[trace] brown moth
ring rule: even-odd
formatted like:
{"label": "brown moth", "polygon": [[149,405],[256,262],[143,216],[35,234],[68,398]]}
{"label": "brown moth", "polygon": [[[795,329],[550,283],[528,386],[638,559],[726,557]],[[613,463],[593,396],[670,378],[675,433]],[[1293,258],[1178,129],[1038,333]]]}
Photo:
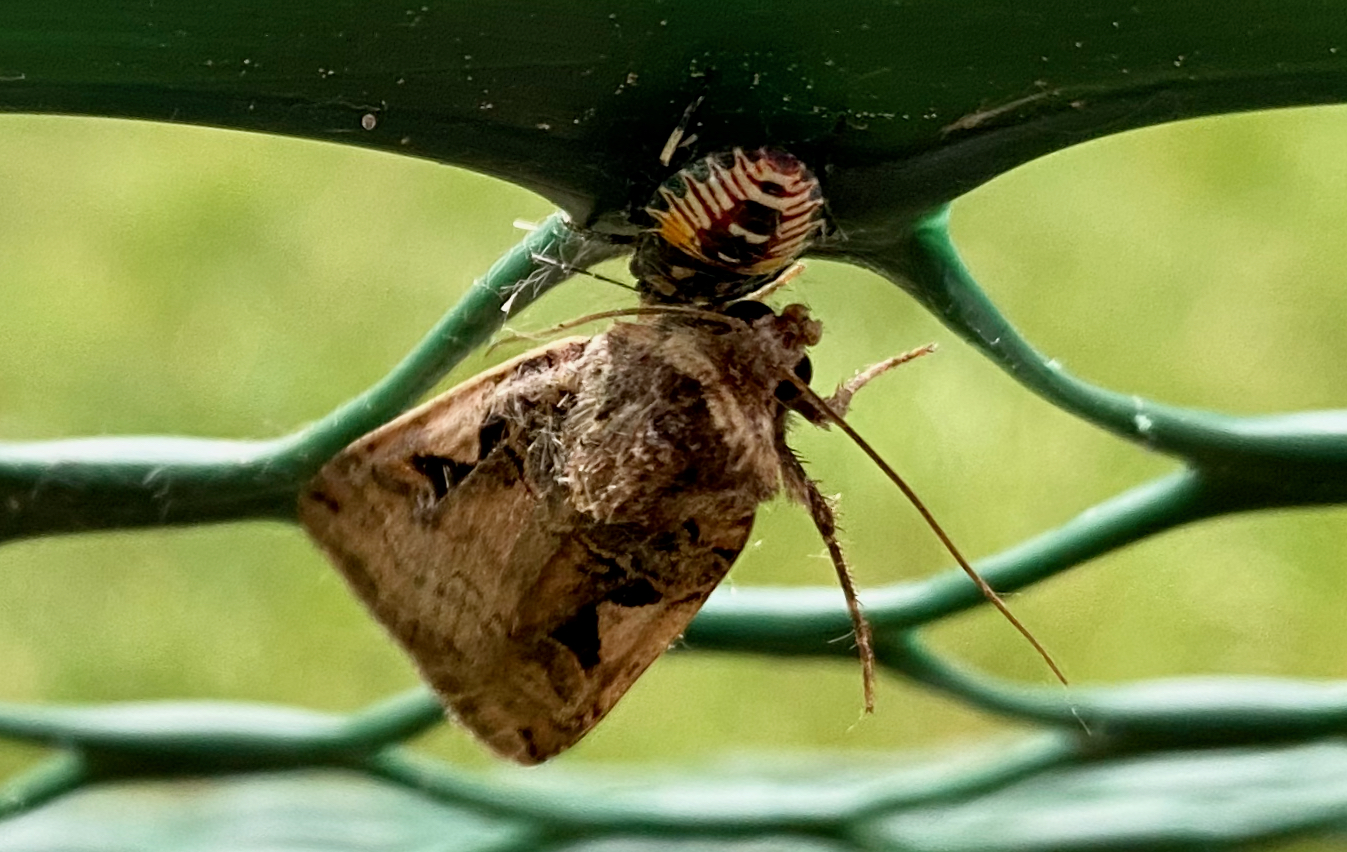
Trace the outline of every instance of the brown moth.
{"label": "brown moth", "polygon": [[[811,509],[839,565],[830,509],[785,442],[787,412],[793,409],[823,423],[808,385],[807,347],[819,342],[820,326],[800,304],[776,313],[758,302],[739,302],[720,315],[671,307],[646,320],[618,323],[599,336],[555,341],[485,372],[354,442],[322,468],[300,499],[300,518],[363,602],[406,651],[452,713],[493,751],[523,764],[542,762],[577,742],[611,709],[641,673],[677,639],[746,545],[758,505],[782,490]],[[868,633],[844,573],[863,660],[870,661]],[[831,400],[842,410],[859,382]]]}

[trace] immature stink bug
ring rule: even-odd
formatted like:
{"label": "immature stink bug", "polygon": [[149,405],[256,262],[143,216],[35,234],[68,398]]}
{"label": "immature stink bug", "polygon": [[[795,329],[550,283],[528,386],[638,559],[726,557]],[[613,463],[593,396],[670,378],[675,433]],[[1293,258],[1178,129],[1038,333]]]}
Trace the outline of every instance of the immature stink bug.
{"label": "immature stink bug", "polygon": [[799,159],[783,151],[765,148],[749,152],[736,148],[730,152],[710,155],[678,171],[660,186],[653,204],[645,209],[656,225],[638,238],[630,268],[646,301],[719,306],[752,292],[769,281],[801,255],[822,225],[823,193],[815,176]]}

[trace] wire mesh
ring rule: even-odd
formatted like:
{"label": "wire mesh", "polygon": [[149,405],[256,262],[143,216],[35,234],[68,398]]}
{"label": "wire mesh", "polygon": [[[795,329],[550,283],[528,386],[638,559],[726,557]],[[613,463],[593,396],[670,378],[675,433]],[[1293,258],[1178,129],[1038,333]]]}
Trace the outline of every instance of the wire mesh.
{"label": "wire mesh", "polygon": [[[835,767],[826,762],[642,782],[598,776],[519,786],[481,780],[408,753],[400,744],[440,721],[439,707],[420,691],[345,718],[279,708],[193,703],[59,709],[9,707],[0,712],[0,729],[10,738],[58,748],[63,754],[7,785],[8,835],[39,849],[88,815],[120,807],[99,797],[114,791],[182,804],[180,792],[156,779],[213,778],[208,794],[193,786],[197,815],[224,822],[268,800],[288,815],[258,832],[270,840],[293,830],[296,812],[353,848],[394,848],[451,837],[454,848],[980,848],[1209,848],[1341,825],[1347,755],[1336,741],[1347,710],[1347,693],[1339,684],[1239,678],[1146,683],[1071,692],[1015,686],[958,668],[931,651],[915,631],[982,602],[967,580],[952,572],[865,596],[888,671],[1043,731],[1021,743],[911,767]],[[1036,353],[982,293],[953,250],[943,215],[924,221],[896,248],[854,259],[895,280],[1020,383],[1062,408],[1123,438],[1184,460],[1185,469],[1115,496],[1064,525],[977,565],[997,589],[1013,592],[1107,552],[1181,525],[1238,511],[1343,502],[1346,421],[1339,411],[1240,419],[1167,406],[1087,385]],[[333,450],[411,402],[500,322],[505,300],[519,308],[561,277],[557,262],[583,265],[606,250],[555,219],[534,233],[378,388],[294,437],[259,443],[127,438],[0,447],[0,494],[6,538],[104,527],[194,523],[227,518],[291,518],[294,492]],[[688,634],[694,647],[797,656],[846,656],[834,638],[847,631],[847,615],[834,593],[740,591],[714,600]],[[1131,816],[1145,799],[1158,803],[1141,822]]]}

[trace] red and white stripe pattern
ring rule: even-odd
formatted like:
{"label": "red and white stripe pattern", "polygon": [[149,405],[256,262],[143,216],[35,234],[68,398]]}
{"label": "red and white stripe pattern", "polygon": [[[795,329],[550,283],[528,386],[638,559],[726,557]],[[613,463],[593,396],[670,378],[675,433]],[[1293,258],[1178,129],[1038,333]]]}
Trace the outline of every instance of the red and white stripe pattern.
{"label": "red and white stripe pattern", "polygon": [[782,269],[801,255],[822,224],[823,193],[817,179],[801,161],[788,153],[765,148],[748,153],[737,147],[729,154],[712,155],[683,169],[658,189],[657,205],[646,209],[657,224],[656,231],[669,245],[706,264],[746,276],[768,275]]}

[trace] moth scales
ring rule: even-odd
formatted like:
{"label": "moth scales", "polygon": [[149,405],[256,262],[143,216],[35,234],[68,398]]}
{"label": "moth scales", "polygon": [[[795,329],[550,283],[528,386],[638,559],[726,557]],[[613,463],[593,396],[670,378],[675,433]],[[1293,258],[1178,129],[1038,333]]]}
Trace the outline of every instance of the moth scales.
{"label": "moth scales", "polygon": [[620,322],[595,337],[565,339],[521,355],[448,391],[351,444],[325,465],[300,497],[299,517],[359,598],[403,648],[457,719],[497,754],[528,765],[546,760],[578,741],[610,710],[641,673],[678,638],[748,541],[756,507],[782,490],[831,522],[831,510],[785,442],[787,413],[795,409],[819,423],[818,409],[798,389],[810,378],[806,350],[820,339],[821,327],[800,304],[777,313],[758,302],[740,302],[723,313],[663,311],[639,322]]}

